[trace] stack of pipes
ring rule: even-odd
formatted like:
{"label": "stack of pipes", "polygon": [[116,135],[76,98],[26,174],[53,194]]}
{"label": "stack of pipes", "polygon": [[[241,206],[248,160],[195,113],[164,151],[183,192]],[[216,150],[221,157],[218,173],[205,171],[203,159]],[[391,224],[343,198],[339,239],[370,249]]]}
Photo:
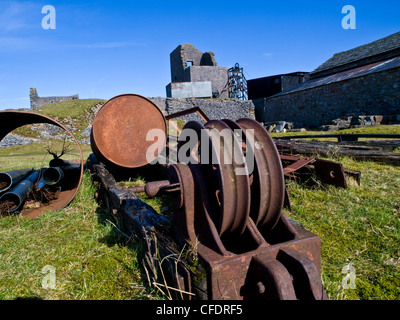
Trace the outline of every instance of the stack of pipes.
{"label": "stack of pipes", "polygon": [[74,162],[59,160],[57,163],[51,162],[49,167],[43,167],[39,169],[29,168],[0,172],[0,215],[22,211],[27,200],[34,200],[42,203],[53,200],[45,194],[55,194],[67,189],[71,186],[71,182],[79,178],[80,169],[80,165]]}

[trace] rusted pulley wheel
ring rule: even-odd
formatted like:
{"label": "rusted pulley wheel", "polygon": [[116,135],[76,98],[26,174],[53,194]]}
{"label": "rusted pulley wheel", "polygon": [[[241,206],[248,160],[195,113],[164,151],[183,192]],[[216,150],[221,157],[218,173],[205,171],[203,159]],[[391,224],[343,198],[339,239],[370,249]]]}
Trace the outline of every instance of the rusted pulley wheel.
{"label": "rusted pulley wheel", "polygon": [[[208,121],[204,126],[197,122],[191,121],[186,124],[184,129],[192,129],[197,133],[198,141],[198,159],[200,163],[199,167],[207,183],[207,188],[208,198],[210,205],[210,214],[220,235],[226,232],[243,234],[250,211],[250,187],[247,170],[239,142],[234,135],[231,129],[224,122],[217,120]],[[181,140],[178,146],[178,151],[183,144]],[[202,143],[208,142],[208,146],[202,147]],[[243,174],[235,174],[239,172]]]}
{"label": "rusted pulley wheel", "polygon": [[246,136],[248,141],[252,140],[249,136],[252,132],[254,137],[254,148],[252,148],[254,155],[254,164],[253,179],[251,187],[251,210],[250,215],[258,227],[263,227],[272,230],[281,216],[285,194],[285,189],[283,171],[281,161],[276,147],[272,139],[266,129],[257,121],[247,118],[243,118],[236,122],[242,129]]}
{"label": "rusted pulley wheel", "polygon": [[243,233],[250,213],[250,186],[248,172],[243,153],[242,152],[242,146],[233,132],[227,124],[219,120],[211,120],[205,124],[205,128],[210,129],[210,133],[213,142],[212,145],[218,156],[218,164],[222,177],[223,184],[221,190],[222,194],[221,198],[224,203],[224,208],[220,216],[220,235],[226,231],[232,233],[236,232]]}

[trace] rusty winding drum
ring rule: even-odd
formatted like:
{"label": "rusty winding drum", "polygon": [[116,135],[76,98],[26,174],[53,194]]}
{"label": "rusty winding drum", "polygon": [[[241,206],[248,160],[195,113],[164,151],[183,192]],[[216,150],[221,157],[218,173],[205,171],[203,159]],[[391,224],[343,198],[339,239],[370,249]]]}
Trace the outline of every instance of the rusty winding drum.
{"label": "rusty winding drum", "polygon": [[148,141],[147,136],[148,132],[153,129],[159,129],[162,134],[158,136],[161,140],[156,143],[162,145],[166,143],[166,134],[167,130],[165,117],[159,108],[150,100],[142,96],[135,94],[123,94],[112,98],[105,103],[99,111],[93,122],[91,137],[91,143],[92,149],[99,160],[107,164],[111,164],[125,168],[136,168],[144,166],[157,158],[159,154],[157,148],[149,160],[146,155],[147,149],[155,143],[155,141]]}

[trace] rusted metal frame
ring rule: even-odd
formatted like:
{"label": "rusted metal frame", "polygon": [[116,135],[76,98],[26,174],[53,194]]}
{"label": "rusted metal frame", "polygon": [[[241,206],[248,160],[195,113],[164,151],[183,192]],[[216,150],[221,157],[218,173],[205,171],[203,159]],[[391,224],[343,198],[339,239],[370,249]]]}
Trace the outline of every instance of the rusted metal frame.
{"label": "rusted metal frame", "polygon": [[[298,170],[303,167],[310,164],[314,163],[316,160],[315,158],[311,158],[304,157],[300,158],[297,158],[294,163],[291,164],[283,168],[283,172],[285,175],[289,175],[288,174]],[[283,158],[281,155],[281,159],[286,160],[288,160]]]}
{"label": "rusted metal frame", "polygon": [[313,164],[314,167],[317,174],[325,183],[339,187],[346,188],[348,187],[345,172],[342,164],[331,161],[321,159],[317,159]]}
{"label": "rusted metal frame", "polygon": [[197,113],[201,118],[203,120],[206,122],[210,121],[209,117],[206,115],[200,107],[194,107],[192,108],[191,108],[178,112],[168,115],[165,117],[167,121],[172,120],[170,119],[178,118],[178,117],[194,113]]}
{"label": "rusted metal frame", "polygon": [[64,130],[74,141],[79,151],[80,159],[78,164],[80,165],[79,174],[70,186],[70,189],[62,191],[57,199],[52,201],[48,204],[39,208],[32,209],[24,211],[23,216],[33,219],[37,217],[44,212],[52,210],[58,211],[67,206],[74,198],[77,193],[82,181],[83,171],[83,154],[80,145],[72,133],[65,126],[51,118],[37,113],[21,111],[0,111],[0,141],[9,133],[17,128],[28,124],[41,123],[46,123],[54,125]]}
{"label": "rusted metal frame", "polygon": [[[198,245],[198,253],[208,266],[208,298],[214,300],[249,299],[326,299],[320,277],[320,241],[319,237],[305,230],[301,227],[293,225],[294,232],[293,239],[282,243],[272,244],[262,241],[256,249],[238,254],[220,254],[203,245]],[[291,259],[285,260],[281,258],[282,252],[291,249]],[[254,223],[248,225],[248,229],[255,227]],[[253,229],[253,233],[259,235],[259,231]],[[300,294],[298,283],[302,284]],[[296,288],[291,284],[296,282]],[[288,220],[281,216],[281,220]],[[261,290],[263,285],[266,290]]]}
{"label": "rusted metal frame", "polygon": [[347,188],[348,186],[346,177],[347,175],[352,176],[356,179],[357,183],[360,184],[360,179],[361,173],[358,171],[344,169],[342,164],[331,161],[316,158],[300,157],[289,155],[281,154],[280,157],[283,162],[288,161],[293,163],[283,167],[283,171],[285,175],[290,178],[296,178],[295,172],[304,167],[310,165],[314,169],[316,173],[325,183],[333,185],[339,187]]}

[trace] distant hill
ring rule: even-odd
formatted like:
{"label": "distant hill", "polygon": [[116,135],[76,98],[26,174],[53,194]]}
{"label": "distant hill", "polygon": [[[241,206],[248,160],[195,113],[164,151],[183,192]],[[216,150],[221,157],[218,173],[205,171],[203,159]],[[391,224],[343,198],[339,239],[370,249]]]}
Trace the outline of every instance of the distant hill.
{"label": "distant hill", "polygon": [[[63,125],[74,134],[75,138],[81,143],[89,143],[91,125],[97,112],[106,101],[102,99],[77,99],[75,100],[71,100],[47,104],[33,111],[47,116],[55,120]],[[49,125],[45,124],[35,125],[28,125],[17,129],[13,133],[24,137],[37,138],[50,138],[60,133]]]}

